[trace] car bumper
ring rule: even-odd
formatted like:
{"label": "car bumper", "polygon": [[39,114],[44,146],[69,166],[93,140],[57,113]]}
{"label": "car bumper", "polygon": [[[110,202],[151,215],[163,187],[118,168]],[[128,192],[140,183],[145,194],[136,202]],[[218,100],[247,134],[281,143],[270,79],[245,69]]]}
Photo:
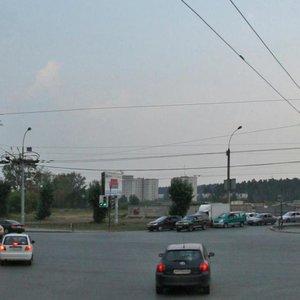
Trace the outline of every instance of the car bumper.
{"label": "car bumper", "polygon": [[176,225],[176,230],[185,230],[189,229],[192,225],[193,224],[185,225],[187,224],[183,225]]}
{"label": "car bumper", "polygon": [[0,260],[3,261],[29,261],[32,259],[33,255],[33,253],[31,252],[22,252],[18,253],[12,252],[1,252],[0,255]]}
{"label": "car bumper", "polygon": [[213,227],[224,227],[224,223],[213,223]]}
{"label": "car bumper", "polygon": [[163,287],[187,286],[194,286],[205,287],[209,286],[210,282],[210,276],[207,272],[206,274],[185,275],[174,275],[156,274],[156,286]]}

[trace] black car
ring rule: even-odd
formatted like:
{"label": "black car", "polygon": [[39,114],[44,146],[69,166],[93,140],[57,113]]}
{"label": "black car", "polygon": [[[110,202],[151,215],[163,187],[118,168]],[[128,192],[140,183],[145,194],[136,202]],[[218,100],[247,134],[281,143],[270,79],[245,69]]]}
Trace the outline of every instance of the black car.
{"label": "black car", "polygon": [[164,292],[164,288],[177,287],[199,287],[203,289],[205,294],[210,294],[210,281],[211,277],[210,262],[210,257],[215,255],[213,252],[208,253],[204,245],[199,243],[187,243],[185,244],[177,244],[169,245],[164,253],[160,254],[161,260],[156,269],[156,293],[160,294]]}
{"label": "black car", "polygon": [[11,233],[21,233],[25,231],[25,229],[24,225],[14,220],[0,220],[0,224],[4,229],[4,234]]}
{"label": "black car", "polygon": [[175,227],[176,222],[180,220],[182,218],[179,216],[163,216],[161,217],[148,223],[147,225],[147,229],[150,231],[156,231],[169,230],[173,230]]}
{"label": "black car", "polygon": [[178,232],[182,230],[185,230],[192,231],[198,228],[205,230],[209,224],[209,218],[207,214],[206,213],[202,213],[200,214],[190,215],[186,216],[181,220],[176,223],[176,229]]}

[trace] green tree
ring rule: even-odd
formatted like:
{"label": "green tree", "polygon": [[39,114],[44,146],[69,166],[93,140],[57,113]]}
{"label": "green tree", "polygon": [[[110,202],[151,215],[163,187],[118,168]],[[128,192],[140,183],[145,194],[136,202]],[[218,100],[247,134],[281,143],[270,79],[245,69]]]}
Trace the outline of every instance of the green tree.
{"label": "green tree", "polygon": [[175,178],[171,180],[171,185],[169,188],[169,193],[172,203],[172,204],[169,211],[170,215],[178,215],[182,216],[186,215],[191,203],[193,195],[193,189],[192,184],[181,178]]}
{"label": "green tree", "polygon": [[7,203],[10,192],[10,187],[9,183],[4,181],[0,180],[0,217],[5,217],[7,214]]}
{"label": "green tree", "polygon": [[86,192],[85,177],[81,176],[82,175],[77,173],[73,172],[68,174],[62,174],[58,175],[53,179],[54,197],[53,203],[53,207],[62,208],[84,208],[88,205],[85,198]]}
{"label": "green tree", "polygon": [[36,219],[38,220],[42,220],[51,215],[51,208],[53,200],[53,187],[50,181],[46,181],[43,185],[40,192],[40,197],[38,203],[36,215]]}
{"label": "green tree", "polygon": [[138,197],[135,195],[130,195],[129,200],[130,205],[139,205],[140,201]]}
{"label": "green tree", "polygon": [[89,184],[87,195],[88,201],[90,204],[93,210],[93,218],[96,223],[102,223],[104,220],[106,216],[107,212],[107,208],[100,208],[99,205],[99,197],[101,189],[98,181],[93,181],[93,182]]}

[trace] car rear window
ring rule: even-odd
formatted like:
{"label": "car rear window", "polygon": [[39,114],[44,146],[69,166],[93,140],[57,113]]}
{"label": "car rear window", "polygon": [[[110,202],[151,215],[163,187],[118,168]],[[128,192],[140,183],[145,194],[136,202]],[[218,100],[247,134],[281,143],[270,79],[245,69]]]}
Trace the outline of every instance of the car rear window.
{"label": "car rear window", "polygon": [[26,237],[18,236],[8,236],[10,237],[5,237],[3,244],[8,245],[14,245],[12,244],[17,243],[19,245],[28,245],[28,241]]}
{"label": "car rear window", "polygon": [[171,250],[166,252],[165,258],[166,260],[171,262],[174,261],[188,261],[199,260],[203,259],[201,252],[198,250]]}

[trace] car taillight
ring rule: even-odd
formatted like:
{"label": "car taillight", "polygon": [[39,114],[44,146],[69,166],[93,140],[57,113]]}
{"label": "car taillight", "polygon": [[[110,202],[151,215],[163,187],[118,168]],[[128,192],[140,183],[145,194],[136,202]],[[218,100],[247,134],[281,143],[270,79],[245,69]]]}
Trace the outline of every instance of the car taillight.
{"label": "car taillight", "polygon": [[28,244],[25,248],[25,251],[31,251],[32,249],[33,248],[29,245]]}
{"label": "car taillight", "polygon": [[165,265],[163,263],[159,263],[157,266],[157,267],[156,271],[161,273],[162,272],[165,270]]}
{"label": "car taillight", "polygon": [[209,269],[209,264],[207,262],[203,262],[200,264],[200,268],[201,272],[207,272]]}
{"label": "car taillight", "polygon": [[4,245],[0,245],[0,251],[6,251],[6,247]]}

